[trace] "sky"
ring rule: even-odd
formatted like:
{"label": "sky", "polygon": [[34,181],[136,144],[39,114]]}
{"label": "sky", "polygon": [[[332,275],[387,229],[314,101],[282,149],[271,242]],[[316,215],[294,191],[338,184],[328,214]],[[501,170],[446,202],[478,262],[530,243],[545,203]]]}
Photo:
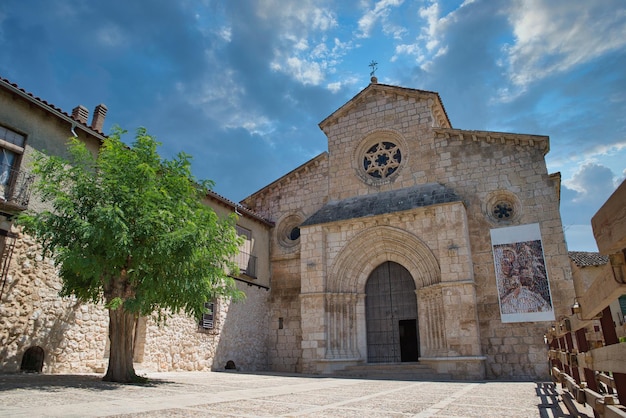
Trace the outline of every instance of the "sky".
{"label": "sky", "polygon": [[550,151],[546,158],[549,172],[562,174],[561,213],[569,251],[597,251],[589,220],[626,176],[626,6],[625,0],[379,0],[227,0],[118,0],[96,1],[72,0],[4,0],[0,2],[0,76],[68,112],[81,103],[91,111],[101,102],[109,108],[104,127],[105,134],[116,124],[129,131],[129,143],[137,127],[144,127],[162,143],[160,154],[169,159],[182,151],[193,156],[193,171],[196,178],[215,180],[215,192],[237,202],[326,150],[327,140],[317,124],[370,84],[370,62],[376,62],[379,83],[438,92],[454,128],[545,135],[550,136]]}

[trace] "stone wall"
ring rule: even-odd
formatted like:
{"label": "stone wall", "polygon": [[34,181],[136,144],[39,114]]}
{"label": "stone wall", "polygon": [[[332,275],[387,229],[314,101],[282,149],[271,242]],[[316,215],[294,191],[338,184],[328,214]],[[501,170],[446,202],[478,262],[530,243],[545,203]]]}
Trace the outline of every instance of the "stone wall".
{"label": "stone wall", "polygon": [[143,352],[135,355],[135,360],[142,359],[137,365],[138,369],[149,371],[189,371],[224,370],[228,361],[233,361],[238,370],[247,371],[268,370],[268,350],[267,341],[268,303],[269,293],[264,289],[238,282],[238,288],[246,293],[246,300],[235,303],[223,300],[216,302],[215,315],[215,328],[211,330],[202,329],[196,320],[183,315],[175,315],[167,319],[165,323],[158,323],[154,317],[147,320],[145,333],[139,337]]}
{"label": "stone wall", "polygon": [[[412,91],[403,94],[403,89],[391,91],[385,86],[376,86],[368,95],[360,96],[345,107],[351,107],[338,117],[335,123],[323,123],[322,128],[328,137],[329,161],[329,194],[331,199],[341,200],[349,197],[402,188],[432,182],[432,172],[429,168],[433,161],[439,159],[429,140],[434,126],[440,126],[440,121],[432,113],[437,101],[437,95],[433,93]],[[402,154],[403,163],[394,175],[394,181],[374,181],[362,173],[363,154],[370,145],[389,139],[398,146]]]}
{"label": "stone wall", "polygon": [[283,260],[272,260],[272,283],[270,311],[268,328],[269,352],[269,364],[271,370],[285,372],[301,372],[301,359],[302,355],[301,344],[302,334],[301,325],[299,257]]}
{"label": "stone wall", "polygon": [[272,232],[270,248],[272,286],[268,329],[269,365],[271,370],[289,372],[302,372],[301,286],[301,264],[300,251],[301,239],[291,235],[293,228],[299,227],[303,221],[326,203],[328,196],[328,181],[326,176],[328,165],[328,156],[324,153],[271,184],[260,192],[244,200],[246,205],[264,217],[275,222],[276,226]]}
{"label": "stone wall", "polygon": [[44,360],[43,373],[67,373],[100,372],[104,371],[108,324],[108,315],[102,306],[78,303],[73,297],[62,298],[57,295],[62,287],[51,259],[42,257],[41,247],[29,236],[20,234],[16,242],[10,267],[0,302],[0,344],[2,348],[0,359],[0,370],[7,372],[19,371],[24,352],[31,347],[38,346],[44,350]]}
{"label": "stone wall", "polygon": [[[61,288],[61,282],[51,259],[42,257],[41,247],[28,235],[20,234],[17,240],[9,271],[0,302],[0,372],[19,372],[23,354],[31,347],[38,346],[44,350],[43,373],[104,373],[108,363],[108,315],[104,306],[80,303],[73,297],[61,298],[58,294]],[[229,359],[241,370],[268,370],[268,351],[267,340],[269,291],[238,282],[238,287],[247,294],[246,300],[236,303],[219,301],[215,331],[202,331],[195,320],[182,315],[176,315],[168,319],[165,325],[159,325],[152,319],[139,321],[137,347],[142,351],[135,353],[136,367],[138,371],[202,370],[223,369]]]}
{"label": "stone wall", "polygon": [[[540,139],[522,135],[497,140],[484,133],[438,130],[434,146],[447,151],[432,170],[444,179],[448,178],[448,184],[464,196],[468,209],[468,220],[477,293],[477,303],[483,352],[487,357],[487,378],[544,378],[548,377],[547,352],[543,337],[548,325],[544,322],[501,323],[490,235],[488,230],[507,226],[539,223],[546,265],[556,317],[567,313],[574,296],[569,263],[559,210],[558,179],[548,174],[544,158],[546,146]],[[499,199],[509,200],[514,211],[511,221],[502,221],[494,218],[491,213],[493,203]]]}

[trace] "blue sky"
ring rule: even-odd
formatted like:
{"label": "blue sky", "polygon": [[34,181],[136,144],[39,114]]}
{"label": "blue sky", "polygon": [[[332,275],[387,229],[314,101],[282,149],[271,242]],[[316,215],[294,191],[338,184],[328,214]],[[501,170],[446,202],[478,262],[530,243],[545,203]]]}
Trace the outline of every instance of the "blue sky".
{"label": "blue sky", "polygon": [[548,135],[551,139],[551,150],[547,157],[549,171],[563,173],[561,211],[569,250],[596,251],[589,220],[626,175],[626,2],[620,0],[491,0],[442,1],[420,0],[343,1],[271,0],[154,0],[150,1],[4,0],[0,4],[0,75],[68,112],[80,103],[91,110],[99,103],[107,104],[106,133],[115,123],[132,132],[142,125],[162,143],[161,153],[168,158],[183,150],[194,157],[194,175],[216,181],[215,191],[236,202],[327,149],[326,139],[317,124],[369,84],[370,61],[377,61],[379,82],[439,92],[454,128]]}

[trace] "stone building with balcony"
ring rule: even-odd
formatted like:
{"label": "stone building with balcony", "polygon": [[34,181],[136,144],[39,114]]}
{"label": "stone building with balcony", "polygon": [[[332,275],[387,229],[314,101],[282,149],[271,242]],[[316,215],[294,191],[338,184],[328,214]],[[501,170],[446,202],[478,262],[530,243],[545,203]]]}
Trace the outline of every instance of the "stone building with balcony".
{"label": "stone building with balcony", "polygon": [[[62,285],[51,260],[43,258],[41,248],[33,238],[21,233],[13,225],[14,216],[26,209],[39,210],[44,207],[37,195],[30,192],[34,177],[28,171],[35,151],[65,156],[68,138],[76,136],[95,153],[105,137],[102,131],[107,109],[104,105],[96,106],[91,122],[87,108],[79,105],[69,114],[4,79],[0,79],[0,234],[1,267],[0,292],[0,371],[87,372],[101,372],[105,370],[108,356],[108,316],[105,307],[79,303],[74,298],[62,298],[57,295]],[[204,370],[224,367],[230,361],[238,368],[244,370],[267,370],[266,323],[270,283],[269,248],[269,230],[273,224],[249,210],[210,191],[205,200],[220,216],[239,213],[237,231],[246,238],[236,261],[241,271],[234,276],[239,288],[248,296],[244,302],[233,304],[218,300],[206,301],[210,311],[200,320],[176,315],[161,327],[151,318],[138,318],[135,329],[135,358],[138,370]]]}

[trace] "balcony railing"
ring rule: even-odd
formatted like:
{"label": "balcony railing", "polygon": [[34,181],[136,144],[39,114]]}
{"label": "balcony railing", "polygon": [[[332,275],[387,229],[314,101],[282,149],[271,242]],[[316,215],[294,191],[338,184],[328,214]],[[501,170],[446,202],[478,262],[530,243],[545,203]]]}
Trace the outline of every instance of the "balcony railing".
{"label": "balcony railing", "polygon": [[252,255],[245,252],[240,251],[235,258],[235,262],[236,262],[240,269],[240,274],[247,276],[251,278],[257,278],[257,271],[256,267],[257,261],[257,257]]}
{"label": "balcony railing", "polygon": [[[4,182],[0,183],[0,204],[4,203],[6,205],[14,206],[20,209],[26,209],[29,203],[34,179],[34,174],[20,170],[8,170],[9,174],[8,178]],[[0,182],[2,179],[0,176]]]}

